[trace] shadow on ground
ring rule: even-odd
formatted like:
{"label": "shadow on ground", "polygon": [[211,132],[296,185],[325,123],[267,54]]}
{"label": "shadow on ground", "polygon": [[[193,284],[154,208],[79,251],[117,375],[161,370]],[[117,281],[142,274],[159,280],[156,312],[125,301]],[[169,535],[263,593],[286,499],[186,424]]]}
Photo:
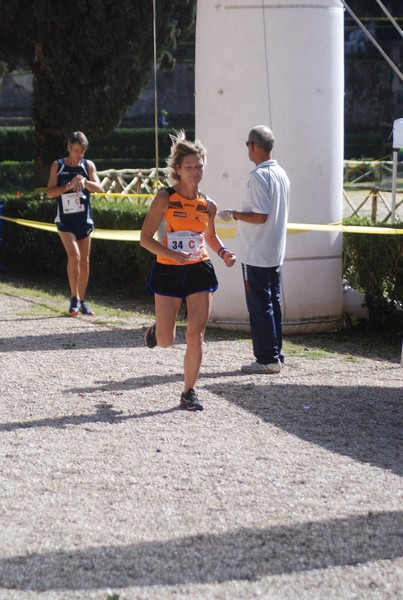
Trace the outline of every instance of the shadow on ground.
{"label": "shadow on ground", "polygon": [[330,451],[367,463],[391,470],[403,476],[403,441],[402,434],[403,426],[401,408],[402,393],[400,388],[387,387],[324,385],[307,385],[276,382],[271,378],[270,385],[261,385],[230,383],[205,385],[211,392],[237,405],[260,418],[302,439],[323,447]]}
{"label": "shadow on ground", "polygon": [[317,522],[309,522],[292,526],[279,526],[262,529],[245,528],[222,534],[205,534],[164,541],[156,541],[129,545],[103,546],[84,549],[37,553],[12,557],[0,560],[0,589],[34,590],[40,592],[52,590],[88,590],[106,587],[113,588],[156,586],[170,586],[194,583],[204,584],[246,580],[253,581],[266,576],[282,575],[335,567],[352,566],[380,560],[393,560],[403,555],[402,537],[400,532],[403,522],[403,512],[385,512]]}
{"label": "shadow on ground", "polygon": [[144,346],[144,336],[145,328],[126,329],[115,327],[109,329],[98,330],[90,329],[83,331],[73,331],[66,333],[60,333],[40,335],[31,335],[0,338],[0,352],[31,352],[51,350],[75,350],[99,348],[130,348]]}
{"label": "shadow on ground", "polygon": [[[87,317],[75,317],[74,322],[81,318],[83,325],[92,326],[84,331],[77,331],[73,330],[67,332],[41,335],[21,335],[0,338],[0,352],[10,352],[14,351],[27,352],[61,349],[128,348],[144,346],[144,333],[147,326],[141,327],[127,328],[109,323],[98,322]],[[398,346],[371,343],[367,343],[363,340],[352,338],[348,341],[338,340],[331,336],[327,337],[323,334],[322,336],[294,336],[286,338],[289,342],[310,350],[321,349],[330,354],[361,356],[386,361],[400,363],[400,351]],[[206,331],[206,342],[210,344],[226,341],[229,345],[232,341],[243,340],[250,341],[249,333],[228,331],[214,328]],[[185,343],[185,326],[178,324],[177,329],[176,343]],[[16,319],[16,321],[34,320],[38,322],[51,319],[69,319],[64,316],[44,317],[28,319]]]}
{"label": "shadow on ground", "polygon": [[[274,383],[257,385],[228,382],[228,376],[239,376],[238,372],[225,372],[203,375],[201,379],[205,381],[213,377],[226,376],[226,383],[204,384],[204,388],[215,394],[218,398],[234,404],[279,428],[308,442],[322,447],[329,451],[403,475],[401,399],[401,389],[388,387],[342,386],[314,386],[280,383]],[[130,378],[122,382],[110,381],[101,381],[96,385],[66,390],[68,394],[105,392],[105,403],[95,404],[95,410],[84,414],[71,414],[28,421],[0,423],[0,432],[10,432],[22,429],[43,427],[62,428],[71,425],[79,426],[96,423],[108,423],[115,425],[131,420],[149,418],[178,411],[177,402],[167,399],[167,409],[132,412],[133,406],[128,407],[130,413],[114,409],[112,403],[108,403],[108,393],[115,395],[131,389],[142,389],[169,382],[180,382],[183,378],[179,372],[168,375],[152,375]]]}

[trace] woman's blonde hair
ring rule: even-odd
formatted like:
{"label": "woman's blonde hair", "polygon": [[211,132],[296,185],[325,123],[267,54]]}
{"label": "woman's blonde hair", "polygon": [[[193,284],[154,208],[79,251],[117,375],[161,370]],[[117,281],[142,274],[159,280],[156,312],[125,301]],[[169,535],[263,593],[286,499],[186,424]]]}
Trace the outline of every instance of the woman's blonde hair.
{"label": "woman's blonde hair", "polygon": [[167,160],[167,166],[165,170],[166,177],[169,185],[177,185],[180,181],[177,171],[177,167],[181,166],[184,157],[191,154],[198,154],[202,159],[204,164],[206,164],[206,159],[207,151],[200,141],[197,139],[193,142],[186,139],[185,130],[181,130],[179,131],[175,131],[175,134],[170,136],[172,143],[170,154]]}

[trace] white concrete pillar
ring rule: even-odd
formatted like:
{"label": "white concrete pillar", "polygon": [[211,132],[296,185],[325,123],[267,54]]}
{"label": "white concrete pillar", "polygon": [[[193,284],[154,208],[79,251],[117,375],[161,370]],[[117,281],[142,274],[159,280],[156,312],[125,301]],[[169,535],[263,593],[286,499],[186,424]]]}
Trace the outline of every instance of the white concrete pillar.
{"label": "white concrete pillar", "polygon": [[[219,207],[240,208],[240,198],[249,172],[254,166],[249,160],[245,143],[250,129],[257,124],[266,124],[272,128],[276,137],[274,156],[286,170],[291,180],[291,207],[289,221],[304,223],[331,223],[342,219],[344,64],[343,37],[343,9],[339,0],[222,0],[199,0],[197,11],[196,57],[196,134],[207,148],[207,167],[201,188],[217,202]],[[340,317],[342,306],[341,262],[342,234],[309,232],[287,236],[286,260],[283,269],[284,332],[318,331],[330,328]],[[221,285],[214,299],[211,321],[241,323],[247,321],[240,266],[227,270],[218,258],[213,258]],[[219,228],[226,244],[237,252],[237,241],[233,237],[237,226]]]}

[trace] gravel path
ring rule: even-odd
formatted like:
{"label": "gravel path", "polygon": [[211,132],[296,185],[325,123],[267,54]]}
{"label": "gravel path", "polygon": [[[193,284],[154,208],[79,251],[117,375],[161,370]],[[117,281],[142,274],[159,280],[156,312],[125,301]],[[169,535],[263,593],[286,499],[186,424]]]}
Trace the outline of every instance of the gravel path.
{"label": "gravel path", "polygon": [[147,317],[136,316],[123,322],[94,318],[33,315],[32,306],[42,301],[2,295],[0,347],[1,393],[0,446],[0,519],[1,525],[0,600],[106,599],[108,592],[121,600],[210,599],[402,599],[403,580],[402,373],[398,357],[386,360],[358,352],[315,360],[293,357],[279,376],[241,375],[238,365],[251,360],[251,345],[248,339],[230,339],[216,331],[207,332],[202,373],[197,387],[206,409],[196,415],[177,409],[182,379],[183,331],[179,330],[178,343],[170,350],[144,348],[143,338]]}

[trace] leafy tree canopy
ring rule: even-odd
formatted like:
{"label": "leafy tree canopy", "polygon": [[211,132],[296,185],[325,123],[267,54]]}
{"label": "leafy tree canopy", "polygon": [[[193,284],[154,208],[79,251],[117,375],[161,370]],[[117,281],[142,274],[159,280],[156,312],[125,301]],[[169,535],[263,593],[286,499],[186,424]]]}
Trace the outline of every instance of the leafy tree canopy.
{"label": "leafy tree canopy", "polygon": [[[12,0],[0,0],[0,60],[23,58],[33,71],[33,119],[35,130],[36,173],[42,184],[51,162],[64,151],[67,136],[71,130],[83,130],[91,141],[104,136],[114,128],[141,91],[153,62],[153,4],[151,0],[71,0],[67,3],[50,0]],[[195,22],[196,0],[156,0],[156,36],[158,61],[172,62],[172,51],[179,40],[187,35]]]}

